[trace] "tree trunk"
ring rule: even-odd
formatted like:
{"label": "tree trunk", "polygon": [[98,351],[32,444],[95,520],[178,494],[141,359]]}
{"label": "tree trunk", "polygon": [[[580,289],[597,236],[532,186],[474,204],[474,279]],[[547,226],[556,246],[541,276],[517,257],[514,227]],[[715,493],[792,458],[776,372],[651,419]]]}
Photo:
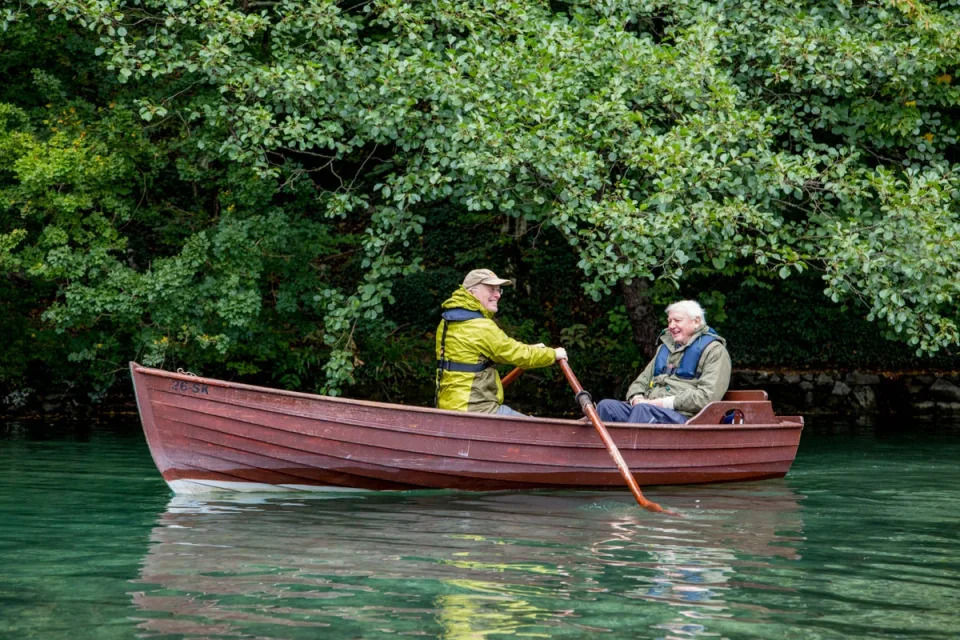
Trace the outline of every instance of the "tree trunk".
{"label": "tree trunk", "polygon": [[662,328],[660,324],[660,314],[654,309],[649,297],[649,281],[642,279],[634,279],[630,285],[621,282],[621,288],[627,312],[632,328],[633,336],[641,351],[648,358],[652,358],[657,349],[657,339]]}

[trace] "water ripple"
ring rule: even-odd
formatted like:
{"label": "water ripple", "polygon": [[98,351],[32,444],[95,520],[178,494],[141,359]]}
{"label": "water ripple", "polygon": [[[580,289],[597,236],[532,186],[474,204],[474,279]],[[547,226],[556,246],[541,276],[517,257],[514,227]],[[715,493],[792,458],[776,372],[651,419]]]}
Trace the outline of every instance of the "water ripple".
{"label": "water ripple", "polygon": [[415,637],[473,639],[518,636],[561,638],[655,638],[938,639],[955,637],[959,572],[960,526],[953,506],[960,500],[957,439],[863,441],[846,437],[806,444],[787,480],[727,485],[646,489],[651,498],[683,514],[672,519],[640,510],[626,492],[337,494],[333,496],[169,498],[140,439],[95,436],[81,441],[0,440],[0,637],[75,640],[121,638],[213,638],[332,639]]}

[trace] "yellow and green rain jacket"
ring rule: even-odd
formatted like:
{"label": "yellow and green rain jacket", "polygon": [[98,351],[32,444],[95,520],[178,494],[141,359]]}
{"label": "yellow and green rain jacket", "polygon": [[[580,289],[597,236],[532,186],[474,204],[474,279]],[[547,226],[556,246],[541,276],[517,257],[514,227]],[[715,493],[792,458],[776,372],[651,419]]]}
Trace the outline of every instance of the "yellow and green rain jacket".
{"label": "yellow and green rain jacket", "polygon": [[[479,300],[461,286],[441,305],[444,312],[459,308],[473,313],[460,313],[460,315],[475,315],[477,311],[483,316],[459,321],[441,320],[436,332],[437,378],[438,391],[437,406],[442,409],[495,414],[504,401],[500,376],[493,364],[509,364],[526,369],[545,367],[555,363],[555,352],[553,348],[528,345],[511,339],[494,322],[492,313],[483,308]],[[474,367],[477,371],[460,371],[443,368],[442,362],[453,369]]]}

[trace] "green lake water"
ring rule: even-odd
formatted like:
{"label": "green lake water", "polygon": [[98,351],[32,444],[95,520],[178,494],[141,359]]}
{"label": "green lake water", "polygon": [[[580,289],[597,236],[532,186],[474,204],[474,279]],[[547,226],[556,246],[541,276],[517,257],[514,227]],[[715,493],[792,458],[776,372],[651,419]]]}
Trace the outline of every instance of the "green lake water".
{"label": "green lake water", "polygon": [[724,485],[646,488],[647,496],[685,515],[674,519],[639,510],[628,492],[461,493],[454,492],[192,499],[173,498],[157,472],[132,416],[107,425],[65,427],[25,423],[0,425],[0,639],[224,638],[291,639],[416,638],[811,638],[959,638],[960,630],[960,424],[915,424],[902,431],[810,419],[794,467],[784,480]]}

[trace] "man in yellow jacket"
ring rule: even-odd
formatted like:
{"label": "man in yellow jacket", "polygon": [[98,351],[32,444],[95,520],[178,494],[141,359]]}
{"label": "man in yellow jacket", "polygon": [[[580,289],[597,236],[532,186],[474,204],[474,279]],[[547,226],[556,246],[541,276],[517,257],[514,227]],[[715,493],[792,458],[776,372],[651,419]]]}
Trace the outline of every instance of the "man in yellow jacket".
{"label": "man in yellow jacket", "polygon": [[499,278],[489,269],[476,269],[468,273],[462,284],[442,305],[442,318],[436,333],[437,375],[437,406],[442,409],[517,416],[524,415],[503,404],[504,397],[500,376],[494,364],[509,364],[526,369],[545,367],[567,356],[565,349],[523,344],[508,337],[493,320],[501,294],[501,287],[514,284],[511,280]]}

